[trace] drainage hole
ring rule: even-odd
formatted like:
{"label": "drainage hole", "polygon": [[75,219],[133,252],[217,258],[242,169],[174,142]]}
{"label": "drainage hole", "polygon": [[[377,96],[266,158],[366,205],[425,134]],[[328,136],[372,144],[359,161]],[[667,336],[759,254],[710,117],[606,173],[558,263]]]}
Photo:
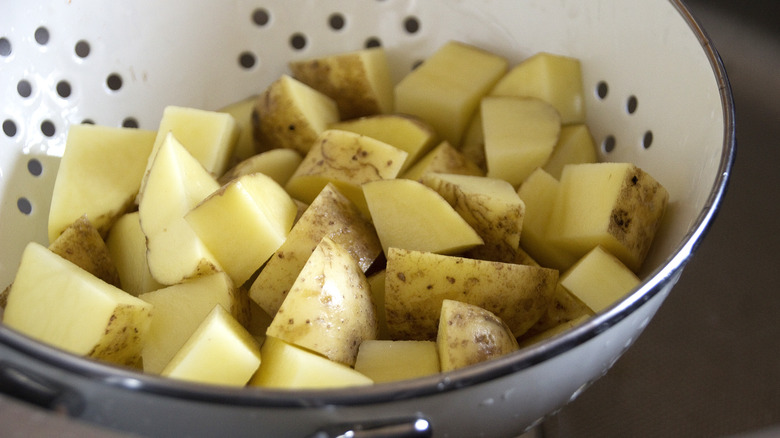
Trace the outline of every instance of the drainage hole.
{"label": "drainage hole", "polygon": [[71,94],[71,88],[70,83],[64,80],[59,82],[58,82],[56,86],[57,93],[60,97],[64,98],[68,98]]}
{"label": "drainage hole", "polygon": [[3,57],[9,56],[12,52],[12,46],[10,41],[6,37],[2,37],[1,39],[0,37],[0,56],[5,56]]}
{"label": "drainage hole", "polygon": [[41,123],[40,128],[42,133],[47,137],[52,137],[55,135],[56,131],[55,126],[53,122],[49,120],[45,120]]}
{"label": "drainage hole", "polygon": [[633,95],[627,99],[626,108],[626,110],[628,114],[633,114],[636,112],[638,104],[638,99]]}
{"label": "drainage hole", "polygon": [[367,39],[366,40],[364,44],[365,48],[368,48],[379,47],[382,45],[380,39],[376,37],[371,37]]}
{"label": "drainage hole", "polygon": [[122,127],[127,128],[138,128],[139,124],[137,120],[133,117],[126,117],[122,122]]}
{"label": "drainage hole", "polygon": [[32,205],[30,201],[26,198],[22,197],[17,200],[17,207],[21,213],[27,215],[31,214],[32,210]]}
{"label": "drainage hole", "polygon": [[6,120],[2,122],[2,129],[4,133],[7,137],[13,137],[16,135],[17,131],[17,127],[14,121],[9,119]]}
{"label": "drainage hole", "polygon": [[239,56],[238,61],[240,66],[246,69],[249,69],[255,66],[256,62],[256,57],[253,53],[246,51],[248,52],[242,52]]}
{"label": "drainage hole", "polygon": [[111,73],[107,78],[106,83],[109,89],[113,91],[117,91],[122,88],[123,82],[122,77],[116,73]]}
{"label": "drainage hole", "polygon": [[344,16],[339,13],[334,13],[329,16],[328,23],[331,29],[338,31],[344,28],[346,22]]}
{"label": "drainage hole", "polygon": [[48,29],[45,27],[40,27],[36,29],[34,33],[34,37],[37,43],[41,45],[45,45],[49,42],[50,36]]}
{"label": "drainage hole", "polygon": [[256,25],[260,26],[264,26],[268,24],[270,20],[270,16],[269,12],[265,9],[259,8],[261,9],[255,9],[252,14],[252,20]]}
{"label": "drainage hole", "polygon": [[77,56],[81,58],[86,58],[90,53],[91,48],[89,43],[85,40],[81,40],[76,43],[76,44],[74,49]]}
{"label": "drainage hole", "polygon": [[41,162],[37,159],[33,158],[29,160],[27,164],[27,168],[30,174],[34,176],[40,176],[43,172],[43,166]]}
{"label": "drainage hole", "polygon": [[420,28],[420,24],[418,18],[413,16],[409,16],[404,21],[404,28],[408,34],[414,34],[418,32]]}
{"label": "drainage hole", "polygon": [[608,93],[609,89],[607,82],[603,81],[600,81],[596,86],[596,96],[600,99],[605,99]]}
{"label": "drainage hole", "polygon": [[614,136],[612,135],[608,135],[604,140],[602,144],[602,148],[605,153],[611,153],[615,148],[616,144],[616,140]]}
{"label": "drainage hole", "polygon": [[642,144],[645,149],[647,149],[652,145],[653,141],[653,135],[652,131],[648,130],[644,135],[643,137]]}
{"label": "drainage hole", "polygon": [[21,97],[25,98],[29,97],[32,93],[32,86],[30,82],[28,80],[22,79],[17,84],[17,92]]}
{"label": "drainage hole", "polygon": [[292,48],[296,50],[300,50],[304,48],[307,44],[307,39],[305,35],[301,33],[294,33],[290,38],[290,44]]}

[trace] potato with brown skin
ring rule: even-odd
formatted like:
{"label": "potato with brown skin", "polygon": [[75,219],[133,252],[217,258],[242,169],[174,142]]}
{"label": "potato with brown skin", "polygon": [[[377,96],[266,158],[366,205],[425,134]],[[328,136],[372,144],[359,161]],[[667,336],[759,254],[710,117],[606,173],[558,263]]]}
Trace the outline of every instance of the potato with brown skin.
{"label": "potato with brown skin", "polygon": [[369,285],[360,267],[347,251],[328,237],[324,237],[307,261],[267,330],[266,335],[316,352],[334,361],[350,366],[354,365],[359,346],[364,340],[377,338],[377,322]]}
{"label": "potato with brown skin", "polygon": [[495,314],[507,323],[515,336],[520,336],[535,324],[547,309],[558,279],[558,271],[540,267],[478,260],[391,248],[387,255],[385,294],[385,306],[387,325],[392,339],[432,340],[436,338],[440,314],[441,303],[446,299],[453,299],[477,305]]}
{"label": "potato with brown skin", "polygon": [[257,99],[253,115],[254,130],[256,143],[260,145],[258,151],[276,148],[291,148],[305,155],[317,137],[326,129],[328,125],[339,120],[338,107],[333,99],[289,76],[284,75],[276,81],[269,85]]}
{"label": "potato with brown skin", "polygon": [[384,47],[374,47],[365,49],[310,59],[296,60],[288,64],[293,77],[332,98],[337,104],[341,120],[389,112],[393,110],[393,84]]}
{"label": "potato with brown skin", "polygon": [[250,296],[268,315],[275,315],[304,265],[323,237],[328,237],[343,247],[358,263],[363,272],[367,271],[381,252],[381,245],[372,224],[364,217],[354,204],[336,189],[332,184],[328,184],[300,217],[281,246],[271,257],[253,282],[250,291]]}
{"label": "potato with brown skin", "polygon": [[469,175],[483,176],[484,172],[480,168],[454,147],[448,141],[443,141],[422,157],[401,175],[402,178],[415,180],[419,181],[426,173],[447,173]]}
{"label": "potato with brown skin", "polygon": [[511,263],[517,260],[525,206],[510,183],[499,179],[466,175],[430,173],[423,176],[422,183],[438,192],[484,240],[484,244],[467,251],[467,256],[479,259]]}
{"label": "potato with brown skin", "polygon": [[557,326],[580,318],[584,316],[593,316],[594,312],[562,286],[558,283],[556,290],[546,311],[533,327],[520,338],[523,339],[528,339]]}
{"label": "potato with brown skin", "polygon": [[439,354],[441,371],[450,371],[503,356],[519,349],[518,342],[507,325],[494,314],[478,306],[454,300],[443,300],[441,308],[441,312],[436,343]]}

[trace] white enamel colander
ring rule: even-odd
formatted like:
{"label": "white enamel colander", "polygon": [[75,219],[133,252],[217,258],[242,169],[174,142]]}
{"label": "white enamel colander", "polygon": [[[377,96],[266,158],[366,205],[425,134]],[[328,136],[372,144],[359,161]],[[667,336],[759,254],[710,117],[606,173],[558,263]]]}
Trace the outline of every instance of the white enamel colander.
{"label": "white enamel colander", "polygon": [[504,55],[514,64],[541,50],[581,59],[588,121],[604,161],[632,161],[658,179],[670,192],[669,210],[641,274],[642,283],[622,300],[580,326],[540,344],[484,364],[428,378],[347,390],[297,391],[216,388],[166,380],[76,357],[33,341],[0,324],[0,391],[92,423],[143,435],[316,436],[442,436],[513,436],[522,432],[568,402],[607,370],[641,333],[672,288],[714,218],[724,195],[735,153],[733,101],[724,68],[708,37],[680,1],[564,0],[286,0],[173,1],[15,0],[3,3],[0,30],[0,288],[12,282],[24,246],[31,240],[46,244],[48,205],[68,126],[84,122],[155,129],[165,106],[176,105],[215,109],[259,92],[285,71],[286,61],[380,45],[386,48],[396,81],[448,40],[460,40]]}

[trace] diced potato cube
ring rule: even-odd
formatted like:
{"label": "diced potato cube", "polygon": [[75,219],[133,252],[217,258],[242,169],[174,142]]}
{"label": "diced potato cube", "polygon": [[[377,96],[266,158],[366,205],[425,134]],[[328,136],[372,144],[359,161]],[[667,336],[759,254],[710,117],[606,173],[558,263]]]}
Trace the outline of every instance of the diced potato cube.
{"label": "diced potato cube", "polygon": [[305,210],[275,254],[271,257],[253,282],[249,292],[252,300],[271,316],[275,315],[306,262],[323,237],[328,237],[343,247],[356,260],[363,271],[367,271],[381,251],[381,244],[373,226],[352,203],[332,185],[328,184]]}
{"label": "diced potato cube", "polygon": [[599,244],[617,257],[635,273],[641,266],[659,227],[668,201],[668,194],[664,187],[647,173],[630,163],[590,163],[569,165],[564,168],[547,232],[549,238],[579,258]]}
{"label": "diced potato cube", "polygon": [[240,132],[240,128],[235,120],[229,113],[210,111],[188,107],[168,106],[164,110],[157,133],[152,156],[171,132],[194,158],[200,162],[206,170],[216,177],[225,172],[230,164]]}
{"label": "diced potato cube", "polygon": [[142,353],[144,371],[150,373],[160,373],[167,364],[216,305],[220,305],[230,312],[233,316],[242,320],[248,320],[248,301],[240,293],[226,274],[222,272],[205,276],[139,295],[140,299],[154,305],[154,315],[149,332],[149,336]]}
{"label": "diced potato cube", "polygon": [[478,105],[481,98],[488,93],[498,79],[506,73],[508,66],[507,60],[499,56],[460,42],[450,41],[444,45],[414,70],[405,76],[395,88],[395,96],[396,112],[414,115],[426,121],[446,140],[455,145],[459,144],[464,131]]}
{"label": "diced potato cube", "polygon": [[436,343],[442,371],[454,370],[503,356],[519,349],[518,342],[507,324],[494,314],[478,306],[455,300],[445,299],[442,303]]}
{"label": "diced potato cube", "polygon": [[255,132],[257,141],[263,150],[278,148],[291,148],[305,155],[320,134],[331,124],[339,120],[338,108],[334,100],[322,93],[287,75],[282,75],[279,79],[271,84],[257,99],[255,110],[257,115]]}
{"label": "diced potato cube", "polygon": [[482,238],[452,207],[444,198],[435,191],[419,182],[405,179],[395,179],[370,182],[362,186],[371,216],[385,255],[392,247],[446,254],[456,254],[484,243]]}
{"label": "diced potato cube", "polygon": [[533,170],[545,164],[549,158],[558,140],[561,128],[560,116],[553,107],[541,100],[533,98],[499,97],[487,97],[482,100],[481,109],[485,142],[485,153],[487,169],[487,176],[506,180],[515,187],[519,186]]}
{"label": "diced potato cube", "polygon": [[373,47],[360,50],[311,59],[291,61],[289,65],[293,77],[328,96],[336,101],[341,119],[346,119],[390,112],[394,109],[393,96],[393,85],[384,47]]}
{"label": "diced potato cube", "polygon": [[397,148],[375,139],[352,132],[332,129],[324,132],[316,140],[302,162],[285,187],[292,196],[306,203],[311,203],[328,183],[332,183],[367,216],[369,215],[364,196],[360,186],[367,182],[378,180],[395,178],[407,157],[407,153]]}
{"label": "diced potato cube", "polygon": [[542,266],[562,270],[566,269],[576,262],[577,257],[556,245],[547,235],[547,229],[560,185],[559,181],[553,177],[541,168],[537,168],[521,185],[518,190],[519,197],[523,200],[526,207],[521,238],[521,247]]}
{"label": "diced potato cube", "polygon": [[354,369],[370,378],[376,383],[390,382],[416,378],[434,374],[440,372],[439,358],[435,341],[403,341],[381,340],[366,340],[360,346]]}
{"label": "diced potato cube", "polygon": [[543,169],[556,179],[560,178],[564,166],[568,164],[593,163],[597,162],[598,159],[595,142],[586,124],[564,125],[561,130],[558,142],[554,148],[552,153],[547,162],[544,164]]}
{"label": "diced potato cube", "polygon": [[423,156],[415,163],[403,173],[402,177],[406,179],[420,181],[426,173],[444,173],[483,176],[484,172],[474,163],[463,154],[455,148],[448,141],[443,141],[432,150]]}
{"label": "diced potato cube", "polygon": [[560,114],[563,124],[585,123],[585,103],[582,80],[580,61],[575,58],[543,52],[539,52],[514,67],[503,77],[499,81],[491,91],[491,95],[504,96],[523,96],[539,98],[553,105]]}
{"label": "diced potato cube", "polygon": [[373,138],[407,152],[408,156],[400,171],[403,172],[435,146],[438,138],[437,133],[427,124],[418,118],[409,115],[399,114],[382,114],[346,120],[331,125],[331,129],[339,129],[353,132]]}
{"label": "diced potato cube", "polygon": [[219,264],[195,233],[184,218],[185,214],[201,201],[218,189],[219,185],[211,174],[169,133],[153,158],[145,183],[142,188],[139,209],[139,221],[147,243],[147,258],[150,271],[155,280],[166,285],[178,283],[186,279],[221,271]]}
{"label": "diced potato cube", "polygon": [[517,259],[525,206],[512,185],[503,180],[492,178],[465,175],[430,173],[423,177],[423,183],[437,191],[483,239],[484,245],[478,246],[468,252],[469,257],[511,263]]}
{"label": "diced potato cube", "polygon": [[599,312],[615,303],[640,283],[640,279],[618,259],[598,245],[588,253],[560,277],[560,284],[594,312]]}
{"label": "diced potato cube", "polygon": [[75,354],[128,366],[137,364],[150,327],[153,306],[105,282],[52,252],[42,245],[30,242],[24,250],[18,271],[10,290],[3,318],[3,324],[42,342]]}
{"label": "diced potato cube", "polygon": [[256,372],[261,362],[260,349],[256,341],[244,327],[240,324],[220,305],[216,305],[172,359],[170,363],[162,370],[161,375],[165,377],[202,383],[236,386],[244,386]]}
{"label": "diced potato cube", "polygon": [[290,149],[273,149],[268,151],[257,154],[245,159],[237,164],[218,179],[218,182],[223,185],[238,177],[252,173],[260,172],[270,177],[280,185],[284,186],[300,164],[303,158],[297,151]]}
{"label": "diced potato cube", "polygon": [[164,287],[152,277],[147,260],[146,238],[140,226],[138,210],[124,215],[118,219],[112,228],[106,241],[106,245],[118,272],[122,289],[135,296]]}
{"label": "diced potato cube", "polygon": [[321,354],[329,359],[353,367],[360,343],[367,339],[376,339],[377,327],[374,305],[371,298],[371,291],[365,276],[357,263],[345,249],[327,237],[323,238],[307,261],[276,314],[267,331],[267,335]]}
{"label": "diced potato cube", "polygon": [[200,239],[214,256],[224,271],[228,273],[236,285],[241,285],[251,277],[285,241],[297,214],[297,206],[283,188],[271,178],[261,173],[253,173],[237,178],[210,195],[185,215],[185,219]]}
{"label": "diced potato cube", "polygon": [[300,389],[335,388],[343,387],[372,385],[373,381],[368,377],[348,366],[335,362],[317,354],[295,346],[269,335],[265,341],[261,349],[262,362],[257,372],[250,381],[248,385],[271,388]]}
{"label": "diced potato cube", "polygon": [[116,128],[82,124],[69,127],[66,145],[55,180],[48,221],[48,232],[49,242],[53,242],[65,228],[85,214],[104,237],[115,220],[124,213],[133,203],[141,185],[148,159],[155,141],[156,132],[140,129]]}
{"label": "diced potato cube", "polygon": [[458,300],[479,306],[501,318],[511,329],[515,336],[520,336],[533,326],[546,310],[554,292],[558,277],[558,270],[531,266],[487,261],[391,248],[387,255],[385,294],[385,304],[387,323],[392,339],[432,340],[436,338],[442,301],[446,299]]}
{"label": "diced potato cube", "polygon": [[246,159],[258,153],[258,148],[255,144],[252,118],[257,96],[255,95],[230,104],[218,110],[218,112],[226,113],[232,116],[237,126],[238,133],[232,156],[228,163],[229,166]]}

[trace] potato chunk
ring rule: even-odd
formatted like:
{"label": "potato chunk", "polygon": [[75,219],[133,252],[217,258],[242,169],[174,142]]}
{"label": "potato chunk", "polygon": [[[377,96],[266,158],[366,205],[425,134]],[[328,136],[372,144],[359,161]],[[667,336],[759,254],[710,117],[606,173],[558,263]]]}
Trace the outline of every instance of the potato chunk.
{"label": "potato chunk", "polygon": [[402,167],[401,172],[406,170],[422,156],[429,152],[436,144],[438,137],[437,133],[429,125],[418,118],[409,115],[399,114],[380,114],[373,116],[369,116],[346,120],[331,125],[331,129],[339,129],[357,133],[379,140],[404,151],[408,154],[406,161]]}
{"label": "potato chunk", "polygon": [[630,163],[594,163],[567,165],[563,172],[547,232],[549,238],[579,259],[596,246],[600,245],[617,257],[634,272],[638,272],[660,225],[668,200],[669,195],[663,186],[647,173]]}
{"label": "potato chunk", "polygon": [[50,250],[73,263],[111,285],[122,288],[118,271],[111,254],[105,242],[99,233],[86,216],[82,216],[64,230],[49,246]]}
{"label": "potato chunk", "polygon": [[271,84],[257,99],[255,109],[256,115],[256,140],[261,146],[262,150],[277,148],[288,148],[293,149],[304,155],[308,152],[311,146],[319,135],[331,124],[339,120],[338,108],[334,100],[322,93],[287,75],[282,75],[279,79]]}
{"label": "potato chunk", "polygon": [[477,233],[452,207],[442,196],[432,189],[416,181],[404,179],[396,179],[371,182],[363,185],[363,189],[374,224],[385,254],[393,247],[447,254],[455,254],[482,244],[483,240]]}
{"label": "potato chunk", "polygon": [[525,206],[510,183],[503,180],[492,178],[463,175],[431,173],[424,176],[422,182],[435,190],[450,204],[483,239],[484,245],[478,246],[468,252],[469,257],[510,263],[517,260]]}
{"label": "potato chunk", "polygon": [[320,355],[296,346],[274,337],[268,336],[261,349],[262,362],[257,372],[249,382],[250,386],[273,388],[296,389],[337,388],[342,387],[373,385],[373,381],[368,377],[348,366],[328,359]]}
{"label": "potato chunk", "polygon": [[23,253],[19,268],[9,293],[3,320],[4,324],[42,342],[75,354],[128,366],[137,364],[150,327],[153,306],[99,279],[35,242],[28,244]]}
{"label": "potato chunk", "polygon": [[394,108],[393,85],[384,47],[373,47],[360,50],[311,59],[290,61],[289,66],[293,77],[328,96],[336,102],[341,119],[345,119],[391,112]]}
{"label": "potato chunk", "polygon": [[381,340],[366,340],[360,346],[354,369],[370,378],[376,383],[397,381],[416,378],[434,374],[440,372],[439,357],[434,341],[403,341]]}
{"label": "potato chunk", "polygon": [[395,96],[396,112],[414,115],[429,123],[444,139],[455,145],[460,144],[460,139],[480,100],[506,72],[508,65],[507,59],[460,42],[450,41],[444,45],[414,70],[405,76],[395,87]]}
{"label": "potato chunk", "polygon": [[185,219],[219,263],[223,270],[229,274],[236,285],[241,285],[251,277],[285,241],[297,214],[297,206],[283,188],[271,178],[261,173],[253,173],[237,178],[210,195],[185,215]]}
{"label": "potato chunk", "polygon": [[124,213],[133,203],[141,185],[148,159],[155,141],[156,132],[138,129],[105,127],[82,124],[69,127],[66,145],[55,180],[48,221],[48,237],[51,244],[61,232],[84,214],[104,237],[115,220]]}
{"label": "potato chunk", "polygon": [[598,245],[568,270],[561,275],[559,284],[594,312],[598,312],[612,305],[640,283],[640,279],[618,259]]}
{"label": "potato chunk", "polygon": [[331,129],[324,132],[319,136],[302,162],[285,187],[292,196],[306,203],[311,203],[314,199],[328,183],[332,183],[365,214],[369,215],[364,196],[360,186],[366,182],[396,178],[408,154],[397,148],[372,138],[351,132]]}
{"label": "potato chunk", "polygon": [[518,342],[507,325],[494,314],[478,306],[454,300],[445,299],[442,303],[436,343],[439,354],[441,370],[446,371],[454,370],[503,356],[519,349]]}
{"label": "potato chunk", "polygon": [[581,73],[580,61],[576,58],[540,52],[526,59],[514,67],[503,77],[499,80],[491,91],[491,95],[506,96],[522,96],[538,98],[550,103],[559,113],[564,124],[585,123],[585,103]]}
{"label": "potato chunk", "polygon": [[161,376],[201,383],[237,386],[243,386],[248,382],[260,365],[261,361],[260,348],[249,332],[240,324],[221,305],[216,305],[187,340],[162,371]]}
{"label": "potato chunk", "polygon": [[118,219],[112,228],[106,241],[106,245],[117,270],[121,283],[122,289],[135,296],[164,287],[152,277],[147,260],[146,237],[141,229],[138,210],[124,215]]}
{"label": "potato chunk", "polygon": [[562,126],[558,142],[555,146],[547,162],[544,164],[543,169],[555,178],[559,179],[566,164],[594,163],[598,161],[596,146],[594,140],[588,127],[584,124],[576,124]]}
{"label": "potato chunk", "polygon": [[381,244],[373,226],[352,203],[332,185],[328,184],[303,213],[290,232],[286,239],[260,272],[250,288],[250,298],[271,316],[275,315],[306,262],[323,237],[328,237],[343,247],[358,263],[363,272],[367,271],[381,251]]}
{"label": "potato chunk", "polygon": [[151,373],[160,373],[174,355],[192,334],[215,305],[221,305],[235,317],[246,322],[248,318],[248,303],[224,272],[208,275],[139,295],[139,298],[154,305],[155,312],[150,329],[149,338],[142,351],[144,371]]}
{"label": "potato chunk", "polygon": [[402,174],[402,178],[420,181],[425,174],[430,173],[447,173],[480,176],[484,176],[485,172],[481,169],[447,141],[443,141],[422,157]]}
{"label": "potato chunk", "polygon": [[303,268],[267,330],[267,335],[316,352],[332,360],[353,367],[360,343],[367,339],[375,339],[377,334],[377,323],[369,285],[361,269],[347,251],[327,237],[323,237]]}
{"label": "potato chunk", "polygon": [[446,299],[453,299],[476,305],[493,313],[507,323],[515,336],[520,336],[532,326],[546,310],[558,279],[558,271],[539,267],[486,261],[391,248],[387,256],[385,295],[386,318],[391,339],[432,340],[436,338],[442,301]]}
{"label": "potato chunk", "polygon": [[290,149],[273,149],[252,156],[245,159],[238,163],[224,174],[218,178],[218,182],[223,185],[238,177],[252,173],[260,172],[270,177],[279,184],[284,186],[300,164],[303,158],[297,151]]}
{"label": "potato chunk", "polygon": [[147,258],[150,271],[155,280],[162,284],[168,285],[178,283],[186,279],[223,270],[217,261],[183,217],[196,205],[220,187],[211,174],[184,148],[172,134],[168,134],[153,160],[141,193],[139,208],[139,221],[147,242]]}
{"label": "potato chunk", "polygon": [[561,127],[561,119],[555,109],[544,101],[533,98],[499,97],[487,97],[482,100],[481,109],[484,133],[487,176],[506,180],[517,188],[535,168],[543,166],[549,158],[559,138]]}

